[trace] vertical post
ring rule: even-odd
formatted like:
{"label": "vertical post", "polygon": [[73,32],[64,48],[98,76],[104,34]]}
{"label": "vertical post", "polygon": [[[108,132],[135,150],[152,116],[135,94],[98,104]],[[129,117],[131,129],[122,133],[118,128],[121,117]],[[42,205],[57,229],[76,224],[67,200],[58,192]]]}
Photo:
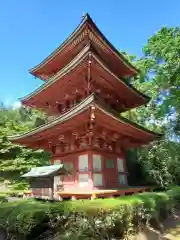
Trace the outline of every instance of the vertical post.
{"label": "vertical post", "polygon": [[97,197],[95,193],[92,193],[91,198],[91,200],[97,199],[95,198]]}
{"label": "vertical post", "polygon": [[71,200],[76,200],[77,199],[76,196],[73,195],[71,198]]}
{"label": "vertical post", "polygon": [[88,171],[89,179],[88,184],[91,189],[93,188],[93,162],[91,161],[93,161],[92,157],[92,153],[90,150],[88,153]]}
{"label": "vertical post", "polygon": [[101,153],[101,161],[102,173],[102,177],[103,187],[106,188],[106,158],[103,153],[102,155]]}
{"label": "vertical post", "polygon": [[92,63],[91,58],[91,53],[89,53],[88,62],[88,74],[87,78],[88,76],[87,83],[88,83],[87,88],[87,95],[90,95],[91,93],[91,61]]}
{"label": "vertical post", "polygon": [[53,197],[54,193],[54,177],[52,177],[51,179],[50,177],[51,185],[50,183],[49,194],[50,200],[53,200],[54,196]]}
{"label": "vertical post", "polygon": [[78,183],[79,173],[79,167],[78,169],[79,163],[79,154],[76,153],[74,156],[74,166],[75,170],[74,183],[75,188],[79,187],[79,183],[78,185],[79,181]]}
{"label": "vertical post", "polygon": [[118,160],[117,156],[112,157],[114,158],[114,165],[116,177],[116,184],[117,188],[119,184],[118,173],[118,165],[117,160],[118,162],[117,158]]}

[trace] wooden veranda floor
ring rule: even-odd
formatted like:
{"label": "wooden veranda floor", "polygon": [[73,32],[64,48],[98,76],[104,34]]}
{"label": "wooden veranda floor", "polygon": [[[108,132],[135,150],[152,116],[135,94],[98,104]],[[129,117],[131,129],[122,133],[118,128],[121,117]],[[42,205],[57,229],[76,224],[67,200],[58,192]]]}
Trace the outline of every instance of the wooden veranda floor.
{"label": "wooden veranda floor", "polygon": [[58,191],[56,194],[59,200],[70,198],[73,200],[78,199],[89,199],[104,198],[121,196],[125,195],[129,195],[146,191],[150,191],[149,187],[133,187],[129,186],[124,188],[118,189],[105,189],[85,190],[77,189],[61,191]]}

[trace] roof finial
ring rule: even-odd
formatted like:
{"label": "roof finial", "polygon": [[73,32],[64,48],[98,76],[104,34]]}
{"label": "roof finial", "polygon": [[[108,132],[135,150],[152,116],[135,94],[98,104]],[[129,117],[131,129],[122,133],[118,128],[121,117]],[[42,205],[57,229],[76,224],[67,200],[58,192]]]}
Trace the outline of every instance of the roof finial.
{"label": "roof finial", "polygon": [[88,14],[87,12],[83,12],[82,18],[84,19],[85,18],[89,15]]}

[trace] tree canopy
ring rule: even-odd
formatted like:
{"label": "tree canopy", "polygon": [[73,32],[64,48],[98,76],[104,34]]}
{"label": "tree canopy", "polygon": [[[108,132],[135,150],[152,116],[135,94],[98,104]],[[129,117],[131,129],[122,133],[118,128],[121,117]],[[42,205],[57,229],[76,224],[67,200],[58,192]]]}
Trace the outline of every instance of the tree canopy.
{"label": "tree canopy", "polygon": [[24,147],[19,145],[13,144],[8,140],[7,136],[15,135],[29,130],[35,127],[37,123],[37,119],[44,119],[43,114],[37,111],[22,107],[18,109],[6,108],[1,103],[0,114],[0,173],[1,179],[7,179],[11,181],[11,182],[15,182],[20,179],[20,176],[25,172],[35,166],[39,166],[48,164],[48,154],[44,152],[44,151],[40,149],[35,151]]}
{"label": "tree canopy", "polygon": [[146,105],[123,114],[127,117],[134,121],[146,126],[151,130],[164,132],[164,136],[160,141],[154,142],[134,152],[138,162],[142,165],[147,177],[149,181],[157,184],[161,187],[165,187],[171,184],[179,184],[179,173],[180,167],[179,160],[180,144],[179,146],[180,121],[180,74],[180,28],[172,28],[163,27],[159,31],[149,38],[147,43],[143,49],[143,56],[139,59],[134,58],[134,63],[140,71],[139,75],[133,79],[131,79],[131,83],[141,91],[151,97],[151,101]]}

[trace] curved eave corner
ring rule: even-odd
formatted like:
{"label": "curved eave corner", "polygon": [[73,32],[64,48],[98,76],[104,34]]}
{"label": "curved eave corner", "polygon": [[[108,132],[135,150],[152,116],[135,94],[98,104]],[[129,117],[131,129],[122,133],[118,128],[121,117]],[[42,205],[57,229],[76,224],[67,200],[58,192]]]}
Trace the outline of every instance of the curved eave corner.
{"label": "curved eave corner", "polygon": [[101,37],[106,43],[119,57],[128,67],[130,67],[131,70],[133,70],[134,74],[133,76],[137,75],[139,72],[139,71],[132,63],[128,61],[128,59],[123,56],[113,45],[105,36],[100,30],[92,19],[88,13],[86,13],[85,17],[89,23],[93,26]]}
{"label": "curved eave corner", "polygon": [[25,147],[29,147],[29,146],[28,142],[24,141],[25,137],[26,139],[26,134],[28,134],[32,131],[28,131],[28,132],[23,133],[20,135],[8,136],[8,140],[12,143],[16,145],[20,145]]}
{"label": "curved eave corner", "polygon": [[132,85],[130,84],[126,81],[125,84],[128,85],[126,86],[130,88],[141,97],[144,101],[143,105],[144,104],[146,104],[151,100],[151,96],[150,98],[149,96],[144,94],[144,93],[141,92]]}
{"label": "curved eave corner", "polygon": [[33,68],[29,69],[29,73],[30,73],[36,77],[37,77],[43,80],[47,80],[35,73],[40,67],[42,64],[46,64],[46,63],[49,59],[54,58],[55,54],[58,54],[65,45],[69,43],[67,42],[70,41],[77,32],[87,23],[89,23],[95,30],[103,40],[122,61],[132,72],[132,76],[138,75],[139,71],[132,63],[128,61],[128,59],[123,56],[113,45],[104,35],[99,29],[93,21],[91,17],[90,17],[88,13],[86,13],[80,23],[70,35],[66,38],[67,39],[49,55],[45,59],[35,66]]}
{"label": "curved eave corner", "polygon": [[[38,64],[36,65],[32,68],[28,70],[29,72],[30,73],[35,76],[36,76],[36,72],[39,67],[41,66],[39,65],[46,64],[46,60],[47,61],[60,51],[68,42],[76,33],[86,22],[88,18],[87,15],[89,14],[85,14],[85,16],[84,16],[79,24],[71,34],[66,38],[64,42],[61,42],[63,43],[58,46],[60,47],[58,47],[50,54],[42,61]],[[39,76],[38,77],[39,79]]]}
{"label": "curved eave corner", "polygon": [[[131,126],[139,130],[140,130],[145,133],[149,134],[155,139],[159,139],[163,137],[165,135],[162,133],[156,133],[134,122],[133,122],[122,116],[118,113],[112,109],[108,106],[109,107],[105,107],[109,110],[108,111],[103,107],[104,103],[103,102],[102,108],[106,113],[107,114],[111,114],[113,117],[113,114],[116,118],[118,120],[123,123]],[[98,97],[97,98],[98,100]]]}
{"label": "curved eave corner", "polygon": [[19,98],[18,97],[18,101],[22,104],[21,105],[28,108],[33,108],[33,106],[31,106],[28,102],[28,96],[30,95],[26,95],[26,96]]}
{"label": "curved eave corner", "polygon": [[163,133],[157,133],[153,131],[149,130],[146,128],[136,123],[131,121],[124,117],[120,115],[119,119],[123,121],[123,122],[135,127],[136,128],[141,130],[147,133],[152,135],[152,136],[155,140],[158,139],[162,138],[164,135]]}

